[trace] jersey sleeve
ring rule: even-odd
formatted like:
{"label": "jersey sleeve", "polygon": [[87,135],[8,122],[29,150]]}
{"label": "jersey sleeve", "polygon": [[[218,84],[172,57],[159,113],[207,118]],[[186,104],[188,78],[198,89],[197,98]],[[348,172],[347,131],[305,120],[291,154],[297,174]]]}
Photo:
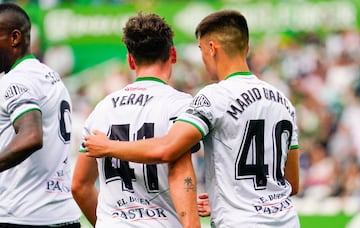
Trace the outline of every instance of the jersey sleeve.
{"label": "jersey sleeve", "polygon": [[290,144],[290,149],[295,149],[299,148],[298,135],[299,130],[298,129],[297,123],[296,112],[294,107],[292,107],[292,113],[293,129],[292,136]]}
{"label": "jersey sleeve", "polygon": [[2,87],[1,91],[5,91],[1,95],[1,106],[9,115],[12,123],[23,114],[31,110],[41,110],[39,105],[39,101],[41,98],[37,90],[30,80],[27,80],[21,77],[21,82],[19,77],[14,77],[12,78],[8,78],[2,82],[1,88]]}
{"label": "jersey sleeve", "polygon": [[[192,102],[185,112],[180,115],[176,121],[181,121],[186,122],[192,125],[197,128],[203,137],[208,134],[211,129],[215,126],[216,118],[218,114],[216,104],[220,103],[216,101],[216,97],[213,95],[217,92],[214,90],[211,91],[211,89],[209,85],[198,92],[194,98]],[[212,88],[215,89],[215,87]]]}

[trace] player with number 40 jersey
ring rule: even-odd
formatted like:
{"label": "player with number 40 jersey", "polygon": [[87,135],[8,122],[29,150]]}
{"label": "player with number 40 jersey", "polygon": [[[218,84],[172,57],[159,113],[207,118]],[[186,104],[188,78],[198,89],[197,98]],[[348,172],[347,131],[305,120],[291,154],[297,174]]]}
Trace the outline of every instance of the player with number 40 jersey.
{"label": "player with number 40 jersey", "polygon": [[[216,202],[216,207],[212,208],[211,216],[214,221],[221,217],[224,222],[217,221],[214,223],[223,223],[230,227],[236,224],[249,224],[264,223],[268,220],[274,223],[273,218],[277,218],[281,221],[288,221],[294,219],[295,225],[298,221],[293,203],[289,197],[292,190],[290,185],[284,176],[284,168],[289,149],[298,147],[295,110],[288,99],[279,90],[267,83],[260,80],[250,72],[236,72],[217,84],[210,85],[201,90],[195,97],[191,107],[179,117],[178,121],[185,121],[191,123],[199,129],[203,135],[207,135],[203,140],[204,144],[205,156],[206,167],[215,167],[206,169],[206,184],[210,202]],[[242,216],[235,215],[239,210],[243,212]],[[217,130],[213,131],[215,125]]]}

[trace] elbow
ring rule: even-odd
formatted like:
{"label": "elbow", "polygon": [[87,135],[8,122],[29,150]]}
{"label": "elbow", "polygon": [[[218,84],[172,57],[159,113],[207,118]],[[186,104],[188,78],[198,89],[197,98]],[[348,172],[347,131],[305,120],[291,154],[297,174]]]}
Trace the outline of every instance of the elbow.
{"label": "elbow", "polygon": [[34,144],[34,147],[33,147],[35,151],[38,150],[40,150],[43,146],[42,140],[41,142],[40,142],[36,144]]}
{"label": "elbow", "polygon": [[30,156],[34,153],[39,150],[43,147],[43,143],[42,138],[32,137],[30,137],[28,138],[24,141],[29,143],[21,146],[23,147],[18,148],[20,149],[18,150],[23,152],[22,155],[23,156],[22,160],[23,160]]}
{"label": "elbow", "polygon": [[177,156],[173,153],[170,153],[165,151],[162,157],[161,156],[161,161],[165,163],[170,163],[174,161],[179,157]]}
{"label": "elbow", "polygon": [[179,156],[178,155],[176,152],[165,146],[163,147],[158,147],[156,151],[152,154],[154,155],[153,160],[162,163],[170,163],[177,160]]}
{"label": "elbow", "polygon": [[79,182],[75,180],[72,183],[71,188],[71,192],[75,201],[79,201],[77,200],[81,197],[82,193],[82,184]]}
{"label": "elbow", "polygon": [[31,142],[31,145],[29,145],[30,150],[34,152],[41,149],[43,146],[43,142],[42,133],[40,133],[35,131],[30,134],[27,134],[26,140],[27,142]]}
{"label": "elbow", "polygon": [[71,190],[72,195],[76,195],[77,193],[77,189],[78,189],[75,183],[73,182],[72,181]]}
{"label": "elbow", "polygon": [[298,194],[299,192],[299,185],[298,184],[296,185],[292,185],[292,190],[290,196],[293,196]]}
{"label": "elbow", "polygon": [[73,195],[80,195],[82,191],[82,188],[85,188],[86,184],[75,176],[73,176],[73,180],[71,184],[71,191]]}
{"label": "elbow", "polygon": [[290,195],[290,196],[294,196],[298,194],[298,190],[292,190],[291,194]]}
{"label": "elbow", "polygon": [[75,199],[76,194],[77,196],[78,194],[78,190],[77,192],[78,188],[76,182],[73,181],[71,185],[71,192]]}
{"label": "elbow", "polygon": [[151,148],[150,146],[147,151],[152,152],[150,153],[145,153],[151,157],[152,158],[148,159],[155,163],[168,163],[176,161],[186,150],[186,145],[179,144],[176,139],[175,139],[171,136],[168,135],[166,136],[158,139],[152,142]]}

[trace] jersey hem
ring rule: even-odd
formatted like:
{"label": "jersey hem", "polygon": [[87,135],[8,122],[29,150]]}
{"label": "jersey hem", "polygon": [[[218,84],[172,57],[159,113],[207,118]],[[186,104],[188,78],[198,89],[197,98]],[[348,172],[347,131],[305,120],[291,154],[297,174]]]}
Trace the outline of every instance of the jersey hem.
{"label": "jersey hem", "polygon": [[74,218],[67,218],[59,220],[55,220],[55,219],[47,221],[43,221],[39,219],[37,220],[24,220],[20,221],[19,218],[13,219],[4,219],[6,220],[1,219],[0,222],[1,223],[7,223],[21,225],[41,226],[51,226],[59,224],[68,223],[72,223],[72,222],[76,223],[76,221],[79,221],[80,223],[81,216],[79,215],[78,217]]}

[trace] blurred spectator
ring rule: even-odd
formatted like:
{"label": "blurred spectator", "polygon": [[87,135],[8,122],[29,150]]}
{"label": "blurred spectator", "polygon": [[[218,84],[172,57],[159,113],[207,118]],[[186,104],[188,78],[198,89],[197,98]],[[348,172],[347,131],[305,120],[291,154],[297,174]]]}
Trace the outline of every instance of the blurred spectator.
{"label": "blurred spectator", "polygon": [[324,146],[320,144],[314,144],[310,149],[308,157],[310,166],[305,172],[305,174],[302,185],[303,189],[304,197],[311,197],[315,199],[322,199],[330,196],[333,194],[334,186],[336,186],[337,174],[337,166],[335,160],[331,157],[327,155],[326,151]]}
{"label": "blurred spectator", "polygon": [[360,197],[360,168],[357,160],[352,157],[350,157],[347,162],[348,163],[344,164],[344,169],[341,173],[341,175],[339,179],[341,180],[340,185],[340,191],[341,195],[340,196]]}

